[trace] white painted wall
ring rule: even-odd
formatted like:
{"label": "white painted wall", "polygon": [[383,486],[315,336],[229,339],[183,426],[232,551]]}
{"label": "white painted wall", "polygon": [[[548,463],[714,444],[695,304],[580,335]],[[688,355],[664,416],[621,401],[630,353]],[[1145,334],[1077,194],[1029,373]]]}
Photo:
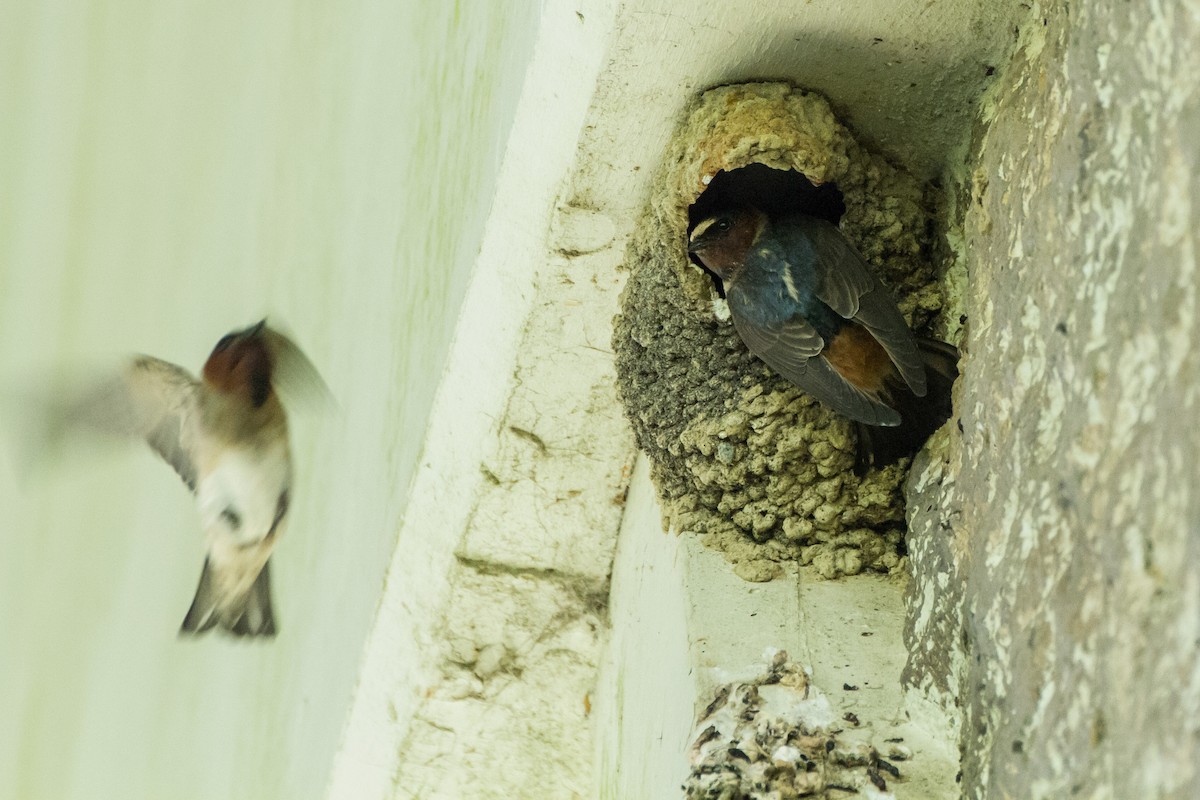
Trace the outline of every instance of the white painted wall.
{"label": "white painted wall", "polygon": [[137,448],[90,454],[22,481],[8,440],[0,448],[0,798],[300,798],[321,796],[420,451],[429,411],[493,194],[493,184],[537,27],[539,3],[286,3],[5,3],[0,12],[0,377],[9,388],[58,367],[142,349],[196,370],[219,335],[269,312],[287,323],[324,373],[340,402],[340,414],[296,423],[298,482],[289,537],[277,551],[273,576],[282,633],[274,643],[245,644],[217,637],[181,642],[174,636],[194,589],[203,554],[190,498],[171,471]]}

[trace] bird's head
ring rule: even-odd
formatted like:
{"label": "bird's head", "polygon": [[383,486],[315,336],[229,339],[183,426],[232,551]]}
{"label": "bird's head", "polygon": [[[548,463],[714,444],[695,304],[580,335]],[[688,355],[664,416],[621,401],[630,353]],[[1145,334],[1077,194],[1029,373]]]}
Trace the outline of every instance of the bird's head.
{"label": "bird's head", "polygon": [[705,219],[695,226],[689,239],[688,253],[698,258],[703,265],[714,273],[725,283],[733,280],[744,263],[747,254],[761,236],[767,223],[767,217],[763,212],[752,208],[735,208],[718,213]]}
{"label": "bird's head", "polygon": [[202,374],[205,383],[218,391],[241,396],[256,408],[261,407],[271,395],[274,358],[268,343],[268,331],[265,319],[251,327],[230,333],[219,340],[203,367]]}

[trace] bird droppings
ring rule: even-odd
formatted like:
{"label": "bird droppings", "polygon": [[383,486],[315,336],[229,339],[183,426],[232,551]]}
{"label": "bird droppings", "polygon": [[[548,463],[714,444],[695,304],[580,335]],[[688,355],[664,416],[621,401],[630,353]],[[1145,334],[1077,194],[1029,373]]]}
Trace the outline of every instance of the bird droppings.
{"label": "bird droppings", "polygon": [[641,448],[649,455],[668,527],[701,534],[708,544],[724,552],[739,576],[754,582],[776,577],[780,560],[797,559],[825,578],[895,569],[903,563],[904,504],[900,489],[907,461],[859,477],[853,474],[856,444],[852,426],[752,357],[728,321],[715,312],[719,294],[710,275],[687,259],[687,230],[711,205],[733,198],[768,208],[801,210],[835,221],[893,291],[904,314],[917,332],[937,333],[944,296],[928,254],[928,216],[923,189],[915,179],[859,145],[821,97],[783,82],[718,87],[703,94],[693,105],[666,160],[649,208],[628,250],[629,277],[613,336],[621,395]]}
{"label": "bird droppings", "polygon": [[749,680],[720,685],[695,725],[690,752],[691,770],[683,785],[686,800],[828,798],[851,794],[877,798],[894,798],[888,791],[888,781],[903,781],[902,770],[882,756],[872,741],[871,727],[860,729],[860,721],[854,713],[837,715],[828,697],[811,683],[811,671],[790,660],[786,652],[767,653],[768,668]]}

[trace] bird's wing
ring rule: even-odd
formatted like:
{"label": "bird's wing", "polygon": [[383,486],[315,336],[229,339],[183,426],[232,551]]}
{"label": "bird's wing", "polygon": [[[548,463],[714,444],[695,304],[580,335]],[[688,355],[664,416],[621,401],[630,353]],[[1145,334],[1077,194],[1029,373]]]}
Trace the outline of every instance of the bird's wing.
{"label": "bird's wing", "polygon": [[798,315],[777,323],[754,324],[738,313],[737,303],[738,293],[730,292],[732,316],[738,333],[752,352],[788,380],[845,416],[873,425],[894,426],[900,424],[900,415],[893,409],[866,394],[842,378],[820,354],[825,345],[823,339],[805,319]]}
{"label": "bird's wing", "polygon": [[264,330],[264,337],[275,361],[272,372],[272,384],[283,396],[290,412],[294,405],[309,405],[326,411],[336,405],[331,391],[312,362],[288,336],[275,329],[269,327]]}
{"label": "bird's wing", "polygon": [[804,230],[815,251],[817,270],[817,297],[844,318],[854,320],[864,326],[883,347],[901,375],[915,395],[923,397],[926,392],[926,378],[923,363],[913,335],[891,294],[875,275],[870,267],[834,225],[823,220],[805,219]]}
{"label": "bird's wing", "polygon": [[195,491],[196,469],[190,454],[190,428],[197,412],[198,384],[188,372],[173,364],[150,356],[137,356],[118,374],[100,383],[70,404],[60,415],[60,425],[78,427],[116,435],[141,437],[175,470],[191,490]]}
{"label": "bird's wing", "polygon": [[850,419],[872,425],[890,427],[898,426],[902,420],[899,412],[867,394],[843,378],[823,356],[809,360],[804,376],[794,381],[803,389]]}
{"label": "bird's wing", "polygon": [[[738,333],[751,351],[786,376],[793,372],[802,372],[810,359],[821,353],[825,346],[825,341],[813,326],[800,315],[795,314],[782,319],[773,319],[760,313],[742,287],[736,285],[728,291],[727,300]],[[789,311],[782,311],[779,316],[786,316]]]}

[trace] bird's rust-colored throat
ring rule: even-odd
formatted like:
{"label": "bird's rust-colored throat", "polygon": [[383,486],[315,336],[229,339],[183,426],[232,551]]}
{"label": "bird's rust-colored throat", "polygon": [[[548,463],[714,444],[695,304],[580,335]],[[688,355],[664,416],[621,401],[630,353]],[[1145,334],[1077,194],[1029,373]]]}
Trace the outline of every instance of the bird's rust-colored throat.
{"label": "bird's rust-colored throat", "polygon": [[745,261],[746,255],[762,235],[767,223],[767,217],[758,210],[746,208],[733,210],[704,220],[696,226],[690,237],[689,252],[699,258],[704,265],[724,281],[730,281]]}
{"label": "bird's rust-colored throat", "polygon": [[228,343],[222,340],[205,363],[202,373],[204,381],[212,388],[217,391],[242,397],[256,408],[262,406],[270,396],[272,387],[271,383],[273,362],[271,354],[263,338],[257,334],[236,339]]}

